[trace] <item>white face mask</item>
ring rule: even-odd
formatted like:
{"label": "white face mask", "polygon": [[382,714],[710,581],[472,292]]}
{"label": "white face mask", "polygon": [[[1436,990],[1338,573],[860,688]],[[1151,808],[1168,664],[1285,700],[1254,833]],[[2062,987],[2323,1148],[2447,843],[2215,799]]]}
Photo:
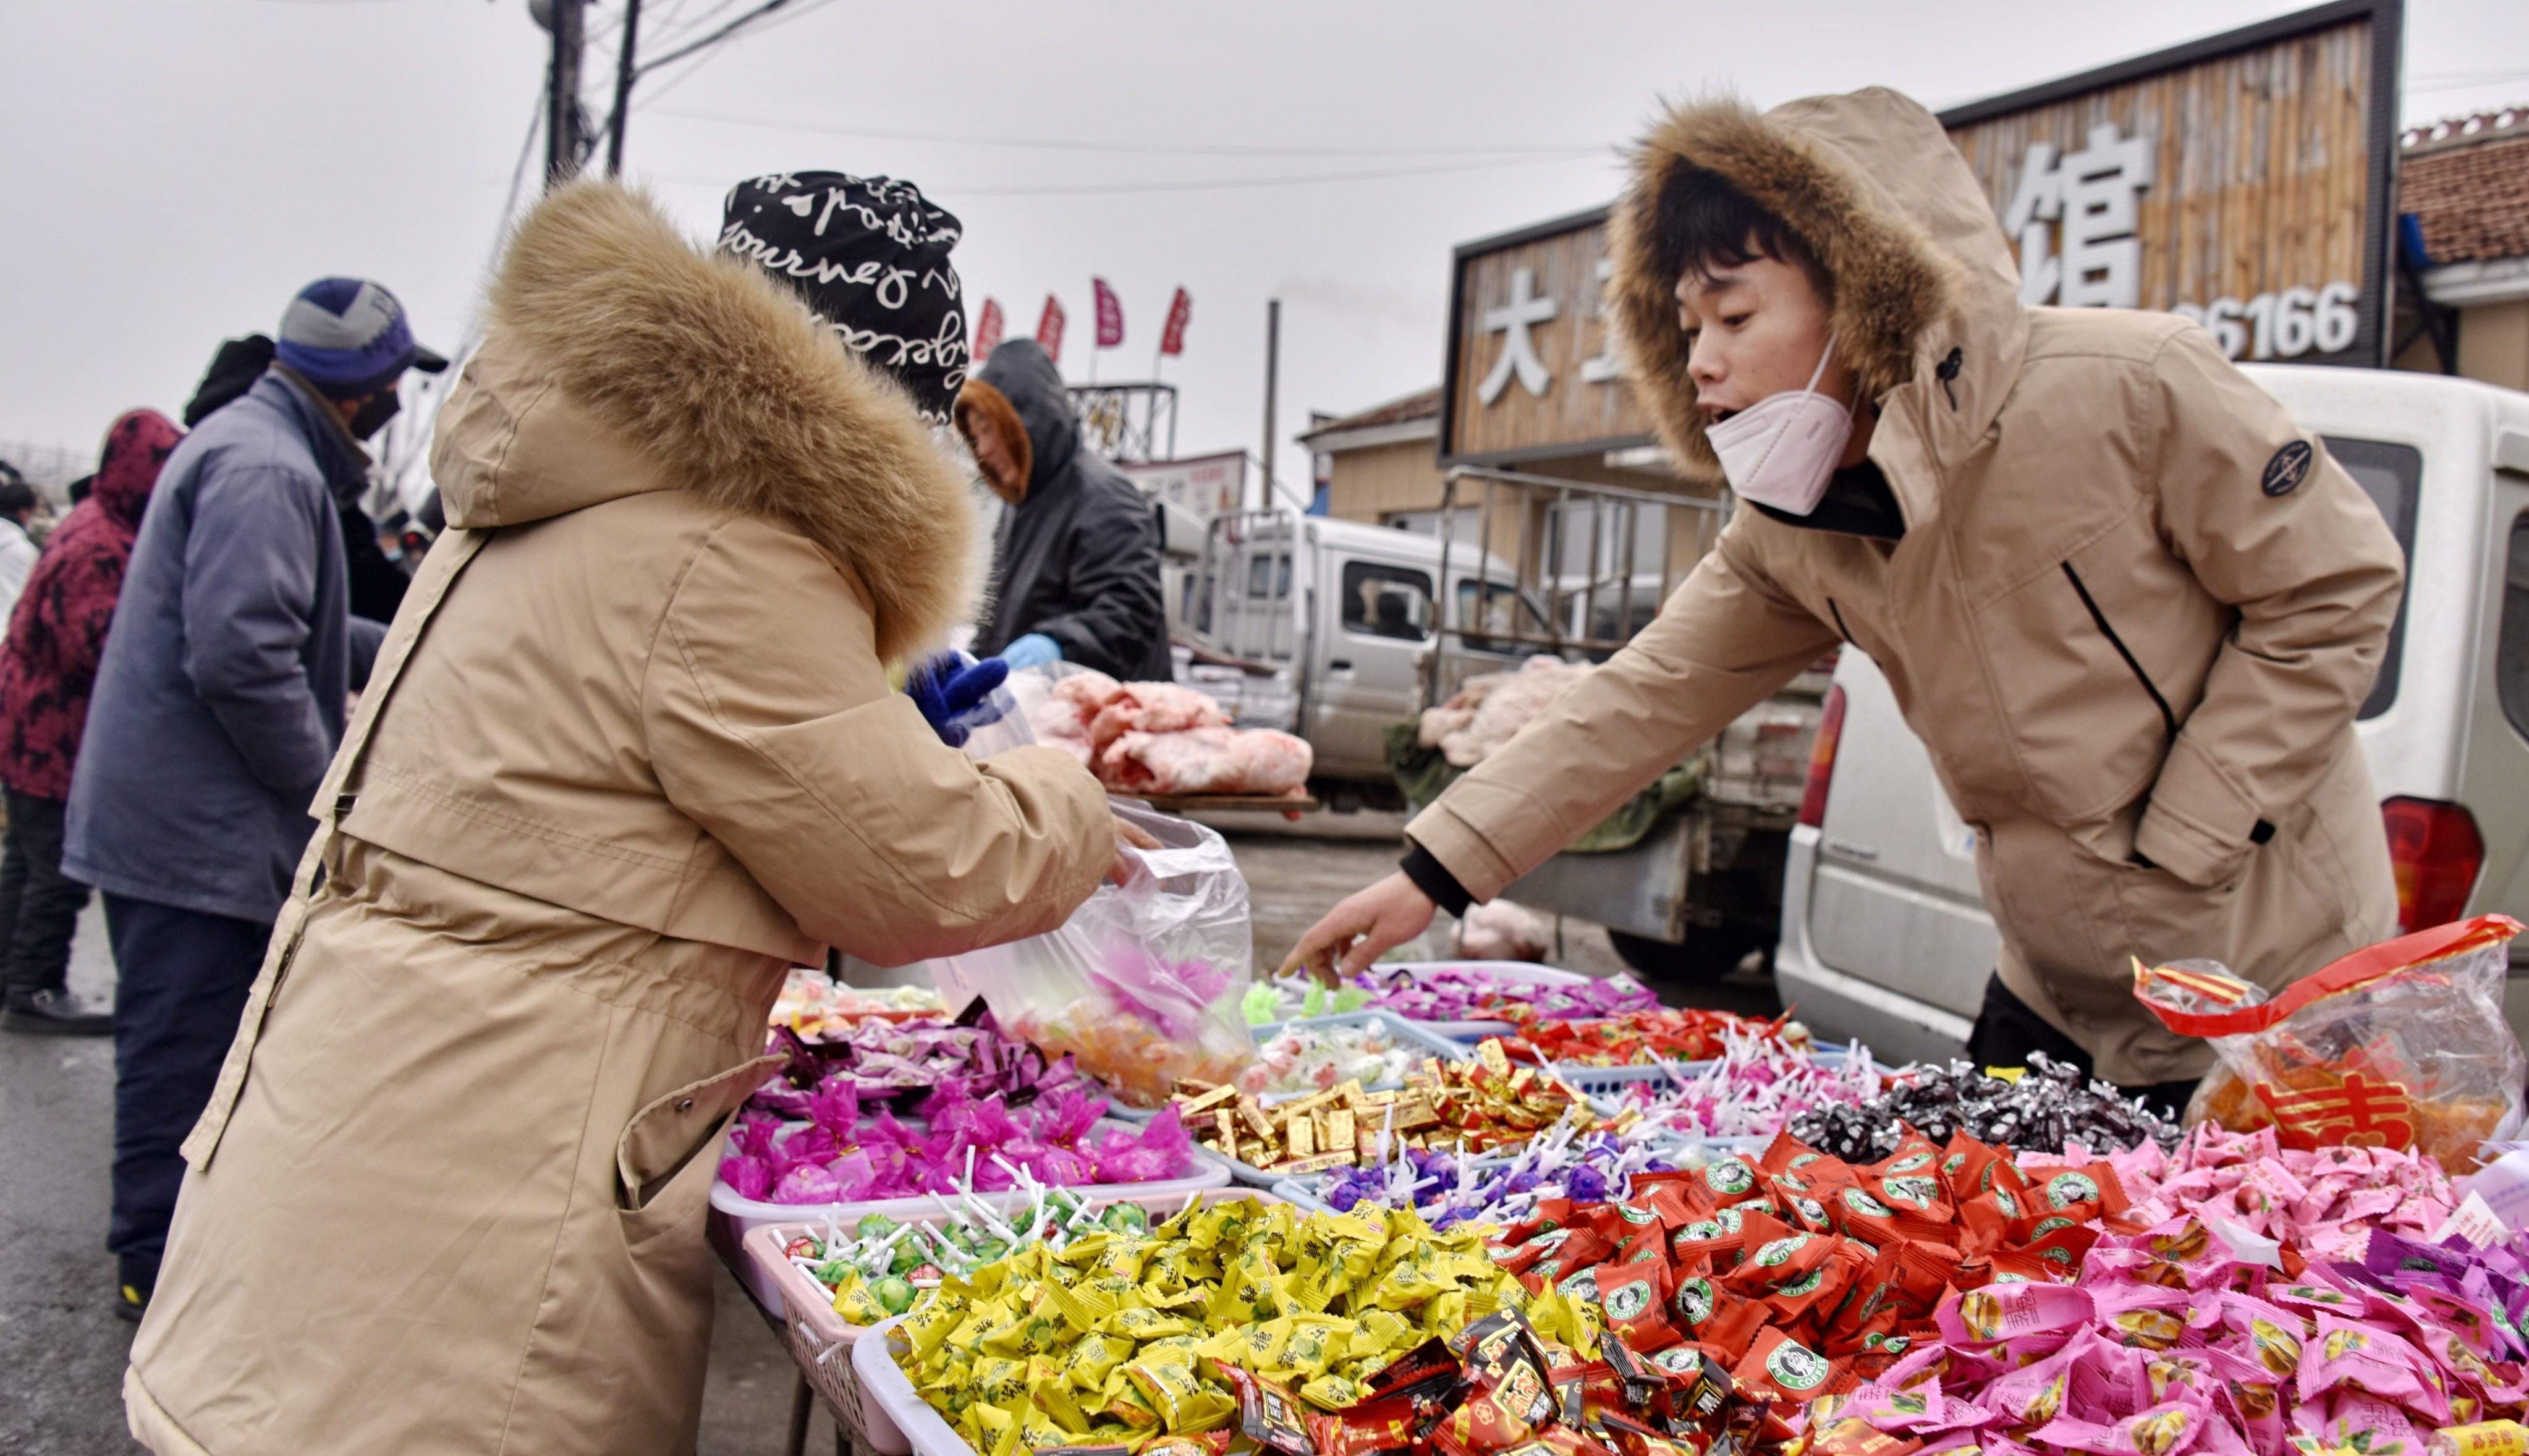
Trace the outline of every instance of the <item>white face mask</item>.
{"label": "white face mask", "polygon": [[1832,334],[1805,389],[1773,395],[1706,429],[1729,485],[1743,498],[1796,515],[1807,516],[1822,498],[1851,433],[1858,403],[1845,406],[1815,389],[1834,345]]}

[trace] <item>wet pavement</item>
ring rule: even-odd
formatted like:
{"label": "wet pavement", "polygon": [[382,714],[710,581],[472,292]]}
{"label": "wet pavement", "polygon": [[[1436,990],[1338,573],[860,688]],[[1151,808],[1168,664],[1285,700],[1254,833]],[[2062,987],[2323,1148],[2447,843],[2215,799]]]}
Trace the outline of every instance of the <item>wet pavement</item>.
{"label": "wet pavement", "polygon": [[[125,1433],[119,1386],[133,1327],[116,1318],[111,1307],[113,1265],[102,1244],[109,1200],[113,1060],[110,1039],[57,1039],[0,1035],[0,1454],[18,1456],[114,1456],[140,1450]],[[1250,883],[1258,962],[1271,968],[1327,906],[1395,868],[1402,816],[1315,814],[1295,826],[1274,816],[1214,816],[1208,820],[1229,836]],[[723,1278],[707,1386],[699,1456],[763,1456],[782,1450],[795,1380],[789,1355],[731,1278]],[[1747,969],[1716,984],[1659,987],[1665,999],[1765,1014],[1777,1008],[1769,977]],[[1624,969],[1600,927],[1548,919],[1560,946],[1547,960],[1594,976]],[[101,912],[92,905],[76,944],[72,985],[83,994],[109,996],[114,982]],[[834,1450],[832,1423],[821,1409],[812,1419],[806,1450]],[[1445,915],[1426,943],[1431,958],[1449,957],[1449,924]]]}

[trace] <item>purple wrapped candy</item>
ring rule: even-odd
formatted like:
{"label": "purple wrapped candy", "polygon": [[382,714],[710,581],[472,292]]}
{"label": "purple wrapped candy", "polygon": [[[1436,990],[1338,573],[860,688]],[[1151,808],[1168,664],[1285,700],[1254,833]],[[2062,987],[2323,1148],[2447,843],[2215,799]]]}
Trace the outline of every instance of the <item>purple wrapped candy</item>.
{"label": "purple wrapped candy", "polygon": [[1516,1157],[1488,1159],[1460,1157],[1446,1151],[1407,1148],[1378,1165],[1335,1169],[1318,1179],[1314,1195],[1340,1213],[1362,1206],[1415,1208],[1435,1230],[1464,1222],[1514,1222],[1541,1200],[1563,1198],[1590,1202],[1630,1197],[1632,1174],[1674,1169],[1670,1152],[1645,1129],[1598,1130],[1580,1135],[1568,1121],[1534,1139]]}
{"label": "purple wrapped candy", "polygon": [[970,1101],[997,1095],[1019,1102],[1085,1081],[1068,1055],[1049,1059],[1042,1051],[1003,1035],[993,1015],[979,1002],[955,1022],[928,1019],[899,1022],[874,1017],[852,1023],[840,1036],[810,1042],[786,1027],[776,1027],[767,1052],[788,1058],[780,1076],[756,1093],[749,1105],[790,1120],[821,1120],[807,1103],[807,1094],[841,1077],[865,1102],[894,1095],[903,1105],[934,1090],[954,1086]]}
{"label": "purple wrapped candy", "polygon": [[1562,1020],[1599,1018],[1658,1004],[1652,991],[1626,976],[1573,983],[1521,980],[1474,964],[1420,971],[1373,966],[1356,974],[1347,983],[1370,993],[1372,1005],[1420,1022]]}

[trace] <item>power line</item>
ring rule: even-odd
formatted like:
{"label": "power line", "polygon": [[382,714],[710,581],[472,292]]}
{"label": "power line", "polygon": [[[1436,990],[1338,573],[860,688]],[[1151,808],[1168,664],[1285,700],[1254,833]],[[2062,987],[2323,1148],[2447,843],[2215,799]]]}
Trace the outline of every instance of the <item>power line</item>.
{"label": "power line", "polygon": [[810,132],[866,138],[1101,153],[1275,157],[1282,156],[1495,156],[1512,153],[1568,156],[1608,151],[1605,143],[1398,144],[1394,145],[1284,145],[1130,142],[909,131],[787,121],[699,110],[671,110],[661,114],[673,118],[772,129]]}
{"label": "power line", "polygon": [[[732,36],[738,27],[778,7],[787,6],[789,0],[766,0],[765,4],[722,27],[704,40],[684,47],[666,58],[641,65],[637,74],[646,75],[653,69]],[[642,111],[703,70],[719,50],[711,48],[674,77],[651,89],[631,105],[634,111]],[[749,36],[763,33],[815,13],[831,4],[834,0],[807,0],[804,4],[748,32]]]}
{"label": "power line", "polygon": [[[1175,180],[1153,182],[1043,186],[1029,185],[924,186],[926,193],[936,198],[966,196],[1096,195],[1203,191],[1315,185],[1439,175],[1570,160],[1556,156],[1482,161],[1429,166],[1259,178]],[[661,180],[698,186],[725,188],[725,183],[689,175],[663,175]]]}

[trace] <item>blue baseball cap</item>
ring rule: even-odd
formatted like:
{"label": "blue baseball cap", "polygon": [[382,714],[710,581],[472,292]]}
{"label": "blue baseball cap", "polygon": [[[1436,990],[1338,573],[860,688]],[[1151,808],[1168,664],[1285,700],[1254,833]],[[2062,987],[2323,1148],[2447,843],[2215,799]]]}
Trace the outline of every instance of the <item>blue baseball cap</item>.
{"label": "blue baseball cap", "polygon": [[391,385],[406,367],[437,374],[449,365],[447,357],[416,345],[400,301],[385,286],[366,280],[329,276],[308,285],[289,303],[277,332],[276,357],[331,398],[356,399]]}

